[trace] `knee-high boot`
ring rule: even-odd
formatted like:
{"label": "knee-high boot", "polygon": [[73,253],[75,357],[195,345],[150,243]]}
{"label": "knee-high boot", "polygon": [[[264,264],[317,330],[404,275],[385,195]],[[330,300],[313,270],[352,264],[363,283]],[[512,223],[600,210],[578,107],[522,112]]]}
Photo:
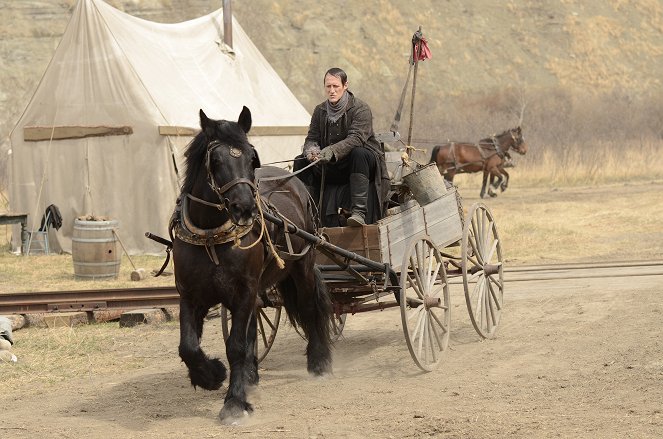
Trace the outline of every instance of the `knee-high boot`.
{"label": "knee-high boot", "polygon": [[365,225],[365,220],[367,213],[368,194],[369,186],[369,178],[363,174],[357,173],[351,174],[349,179],[350,183],[350,189],[352,208],[352,212],[347,221],[348,226],[355,227]]}

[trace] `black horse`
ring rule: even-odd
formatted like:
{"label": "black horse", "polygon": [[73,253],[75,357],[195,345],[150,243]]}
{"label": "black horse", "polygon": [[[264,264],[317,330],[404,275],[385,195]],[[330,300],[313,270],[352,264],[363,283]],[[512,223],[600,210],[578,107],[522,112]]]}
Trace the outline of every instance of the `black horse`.
{"label": "black horse", "polygon": [[226,368],[218,358],[209,358],[202,350],[200,344],[204,319],[210,307],[220,303],[232,313],[232,325],[226,348],[230,374],[224,405],[219,415],[222,423],[234,424],[254,410],[247,400],[247,386],[257,385],[259,379],[254,347],[256,336],[256,305],[266,290],[275,285],[283,297],[285,309],[291,321],[302,328],[308,342],[306,351],[308,371],[314,375],[331,373],[331,343],[330,339],[331,303],[320,272],[314,265],[315,253],[305,241],[295,236],[290,237],[287,253],[284,229],[264,220],[262,211],[277,212],[297,227],[313,234],[316,229],[312,203],[303,184],[286,171],[272,167],[260,168],[259,156],[245,135],[251,127],[251,112],[244,106],[237,122],[210,119],[200,110],[201,132],[191,141],[186,153],[186,175],[171,224],[176,287],[180,295],[180,334],[179,355],[188,367],[191,384],[210,390],[219,389],[226,377]]}

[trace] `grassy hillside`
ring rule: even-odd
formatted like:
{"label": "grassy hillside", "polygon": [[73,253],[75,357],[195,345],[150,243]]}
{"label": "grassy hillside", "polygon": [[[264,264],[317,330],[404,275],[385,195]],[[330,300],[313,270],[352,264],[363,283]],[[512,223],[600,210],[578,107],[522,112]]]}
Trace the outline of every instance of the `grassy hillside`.
{"label": "grassy hillside", "polygon": [[[626,143],[647,149],[636,159],[647,161],[651,149],[658,152],[663,132],[663,6],[659,0],[565,0],[553,3],[524,0],[495,1],[425,0],[382,0],[317,2],[310,0],[235,0],[232,5],[235,17],[305,107],[310,109],[322,99],[322,76],[327,67],[338,66],[349,72],[351,89],[373,106],[376,131],[389,129],[408,70],[410,37],[421,26],[434,56],[419,67],[415,107],[413,144],[426,148],[445,139],[475,140],[521,123],[530,146],[527,161],[544,165],[546,153],[568,161],[591,160],[593,156],[575,149],[591,145],[617,151]],[[67,24],[75,0],[25,1],[0,0],[0,85],[0,151],[0,181],[4,181],[8,135],[35,88]],[[159,22],[177,22],[203,15],[221,7],[222,0],[112,0],[108,2],[136,16]],[[409,122],[409,95],[400,131],[405,136]],[[645,170],[645,174],[663,174],[656,163],[655,170]]]}

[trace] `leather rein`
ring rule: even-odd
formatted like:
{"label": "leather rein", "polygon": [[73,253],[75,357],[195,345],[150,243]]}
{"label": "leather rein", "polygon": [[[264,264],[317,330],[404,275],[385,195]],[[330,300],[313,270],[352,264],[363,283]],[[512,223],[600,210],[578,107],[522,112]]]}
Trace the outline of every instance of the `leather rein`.
{"label": "leather rein", "polygon": [[[218,188],[211,169],[210,156],[215,149],[221,146],[228,146],[231,157],[237,158],[242,155],[242,151],[238,148],[214,140],[208,144],[205,163],[207,174],[207,183],[219,198],[220,202],[216,203],[207,201],[187,193],[183,194],[178,198],[175,210],[170,221],[169,232],[172,240],[173,235],[182,241],[195,245],[204,246],[208,255],[215,265],[219,265],[219,261],[216,253],[215,246],[233,241],[236,248],[243,249],[249,249],[264,240],[264,244],[276,261],[280,268],[284,267],[283,258],[290,260],[301,258],[310,250],[311,246],[307,245],[301,253],[294,253],[287,231],[286,235],[286,241],[288,252],[279,251],[273,245],[269,234],[266,229],[266,225],[263,215],[263,209],[267,209],[279,216],[286,222],[292,222],[276,211],[273,207],[266,204],[260,195],[256,183],[246,178],[238,178]],[[255,218],[250,224],[244,225],[235,224],[230,218],[221,225],[211,229],[203,229],[195,226],[189,217],[189,202],[191,201],[229,213],[228,209],[229,201],[224,194],[233,187],[240,184],[247,184],[251,186],[260,215],[258,222],[260,230],[258,238],[252,243],[244,247],[240,243],[240,239],[253,230],[256,223]]]}

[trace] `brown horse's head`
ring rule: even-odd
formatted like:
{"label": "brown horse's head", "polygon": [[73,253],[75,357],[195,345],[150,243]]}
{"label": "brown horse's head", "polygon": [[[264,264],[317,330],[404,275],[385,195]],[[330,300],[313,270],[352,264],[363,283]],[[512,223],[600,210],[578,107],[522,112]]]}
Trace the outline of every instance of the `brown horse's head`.
{"label": "brown horse's head", "polygon": [[528,147],[527,143],[525,142],[521,127],[519,126],[510,130],[509,130],[513,143],[511,144],[511,148],[518,153],[522,155],[526,154]]}

